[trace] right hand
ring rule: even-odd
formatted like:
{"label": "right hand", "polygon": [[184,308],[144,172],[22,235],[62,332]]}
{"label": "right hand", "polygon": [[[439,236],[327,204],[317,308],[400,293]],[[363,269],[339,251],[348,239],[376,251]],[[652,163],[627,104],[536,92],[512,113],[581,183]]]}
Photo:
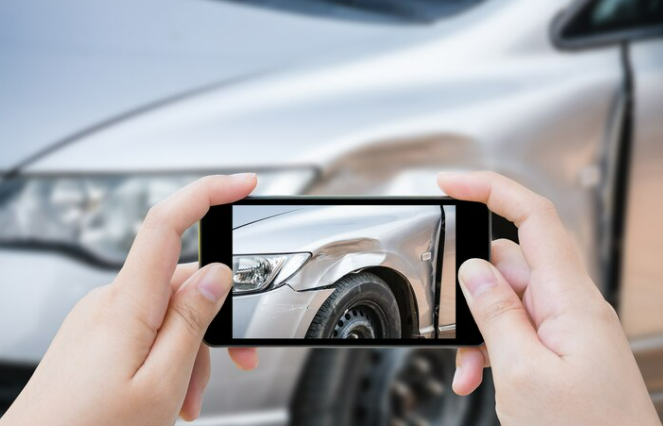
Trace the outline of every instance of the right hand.
{"label": "right hand", "polygon": [[466,396],[481,384],[483,367],[491,366],[495,385],[497,415],[502,425],[661,425],[615,310],[607,303],[584,269],[579,257],[551,202],[503,176],[488,171],[468,174],[442,173],[438,179],[439,186],[450,196],[458,199],[485,203],[494,212],[515,223],[518,228],[520,246],[508,240],[493,241],[491,263],[477,259],[466,260],[458,272],[463,294],[485,340],[485,346],[478,348],[463,348],[458,351],[457,370],[453,384],[455,393]]}

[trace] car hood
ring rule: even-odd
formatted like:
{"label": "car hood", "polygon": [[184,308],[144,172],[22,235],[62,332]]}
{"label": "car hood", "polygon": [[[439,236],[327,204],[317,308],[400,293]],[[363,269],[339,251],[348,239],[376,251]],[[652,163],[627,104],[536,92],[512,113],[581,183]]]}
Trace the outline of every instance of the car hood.
{"label": "car hood", "polygon": [[[128,0],[91,5],[30,0],[12,3],[25,17],[2,3],[1,10],[0,40],[17,33],[23,37],[14,50],[30,45],[35,58],[20,62],[22,51],[3,51],[0,63],[11,64],[3,79],[12,92],[0,98],[0,140],[21,142],[3,149],[0,170],[47,147],[51,151],[21,168],[26,173],[80,172],[107,173],[251,170],[293,167],[326,170],[363,150],[417,143],[425,153],[427,143],[444,140],[469,146],[467,141],[485,139],[481,132],[491,126],[477,126],[477,113],[505,98],[541,88],[574,63],[558,62],[537,79],[526,79],[531,61],[539,61],[538,52],[552,49],[542,21],[560,9],[559,1],[531,2],[512,0],[484,2],[461,15],[426,26],[377,24],[317,18],[219,2],[147,1],[139,7]],[[33,27],[60,30],[35,35],[19,26],[33,14],[43,17]],[[502,29],[531,16],[521,30],[505,33]],[[79,16],[63,20],[50,20],[51,15],[68,16]],[[493,61],[505,55],[515,56],[508,61]],[[26,108],[11,106],[18,98]],[[490,120],[503,121],[504,117],[492,114]],[[75,37],[81,33],[90,34],[84,41]],[[45,54],[34,46],[50,46]],[[118,33],[116,23],[123,22],[123,31]],[[67,30],[73,23],[85,28]],[[370,151],[367,158],[383,158]]]}
{"label": "car hood", "polygon": [[407,206],[337,205],[299,206],[298,210],[275,216],[271,209],[278,206],[240,206],[266,216],[264,220],[257,221],[235,230],[233,234],[233,252],[239,254],[310,252],[317,252],[318,248],[325,246],[335,252],[342,253],[346,251],[361,252],[363,247],[374,246],[384,237],[388,235],[394,236],[393,231],[408,222],[416,223],[427,218],[441,218],[439,206]]}
{"label": "car hood", "polygon": [[232,223],[233,229],[235,229],[254,223],[296,211],[306,209],[310,209],[313,207],[307,206],[293,206],[295,205],[281,206],[278,205],[268,206],[237,205],[233,207]]}
{"label": "car hood", "polygon": [[[10,169],[47,150],[83,143],[96,149],[96,137],[107,129],[141,114],[215,88],[232,86],[241,82],[320,60],[334,55],[370,48],[388,31],[388,27],[315,18],[219,1],[144,0],[138,3],[130,0],[99,2],[32,0],[0,1],[0,30],[3,95],[0,99],[0,172]],[[73,165],[61,164],[57,168],[77,169],[81,158],[77,157]],[[121,158],[112,156],[104,163],[112,168]],[[88,160],[103,156],[104,148],[100,147]],[[149,157],[140,161],[149,167]],[[232,143],[228,139],[216,142]]]}

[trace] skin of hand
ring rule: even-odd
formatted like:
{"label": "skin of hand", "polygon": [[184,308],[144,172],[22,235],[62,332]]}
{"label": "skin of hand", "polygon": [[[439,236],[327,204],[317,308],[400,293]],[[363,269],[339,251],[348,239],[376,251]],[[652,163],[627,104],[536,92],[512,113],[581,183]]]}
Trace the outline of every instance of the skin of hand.
{"label": "skin of hand", "polygon": [[490,210],[513,222],[518,228],[520,246],[508,240],[497,240],[492,243],[491,263],[477,259],[467,260],[458,271],[463,294],[485,340],[485,346],[460,349],[457,354],[457,368],[453,383],[454,392],[461,395],[471,394],[481,383],[483,368],[491,366],[496,395],[496,413],[502,425],[661,425],[615,310],[605,300],[586,272],[576,251],[551,202],[503,176],[488,171],[467,174],[441,173],[437,182],[445,193],[454,198],[485,203]]}
{"label": "skin of hand", "polygon": [[[202,341],[205,330],[222,305],[232,285],[231,271],[223,264],[211,264],[199,269],[196,264],[176,266],[180,254],[182,233],[205,215],[211,205],[228,203],[246,197],[256,186],[256,176],[251,174],[228,176],[210,176],[194,182],[151,208],[133,244],[124,266],[111,284],[95,289],[82,299],[68,315],[31,379],[17,399],[0,421],[0,425],[173,425],[178,415],[187,420],[197,418],[201,407],[202,394],[210,376],[210,350]],[[257,352],[253,349],[235,348],[228,351],[239,368],[252,369],[258,364]]]}

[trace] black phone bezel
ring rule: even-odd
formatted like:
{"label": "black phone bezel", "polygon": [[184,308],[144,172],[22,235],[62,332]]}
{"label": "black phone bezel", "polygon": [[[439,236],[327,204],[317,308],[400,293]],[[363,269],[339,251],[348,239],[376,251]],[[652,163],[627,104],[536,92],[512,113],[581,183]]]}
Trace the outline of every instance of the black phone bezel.
{"label": "black phone bezel", "polygon": [[[458,282],[458,269],[465,260],[472,258],[490,259],[491,229],[490,212],[484,204],[453,199],[449,197],[323,197],[313,196],[265,197],[249,197],[231,204],[213,206],[199,223],[199,256],[200,266],[215,262],[220,262],[232,267],[232,205],[239,205],[402,205],[456,205],[456,339],[397,339],[353,340],[351,344],[345,340],[331,339],[277,338],[272,339],[232,338],[232,295],[229,295],[220,311],[207,329],[204,340],[209,346],[228,347],[238,346],[245,347],[279,346],[334,347],[422,347],[426,346],[445,347],[474,346],[483,344],[483,339],[470,312]],[[441,276],[438,272],[436,280]]]}

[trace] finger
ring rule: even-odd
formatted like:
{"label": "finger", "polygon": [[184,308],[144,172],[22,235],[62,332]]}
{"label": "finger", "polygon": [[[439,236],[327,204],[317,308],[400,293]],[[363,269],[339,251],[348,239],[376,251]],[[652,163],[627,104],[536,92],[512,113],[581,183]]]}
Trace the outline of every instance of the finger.
{"label": "finger", "polygon": [[184,402],[179,416],[186,421],[192,421],[199,417],[202,405],[203,394],[209,380],[211,367],[209,347],[203,343],[201,343],[196,357]]}
{"label": "finger", "polygon": [[149,371],[162,365],[169,365],[168,380],[184,389],[189,381],[198,350],[205,332],[210,323],[221,307],[230,290],[232,284],[231,271],[225,264],[215,263],[204,266],[185,282],[172,298],[162,326],[157,335],[151,350],[142,367]]}
{"label": "finger", "polygon": [[505,239],[499,239],[493,241],[491,245],[491,262],[511,286],[519,297],[521,298],[530,281],[530,268],[526,261],[518,244],[512,241]]}
{"label": "finger", "polygon": [[257,350],[254,348],[229,348],[228,351],[230,356],[233,361],[240,369],[245,370],[251,370],[255,369],[258,365],[259,360]]}
{"label": "finger", "polygon": [[[198,180],[173,194],[150,209],[142,226],[136,237],[129,254],[116,282],[122,287],[121,293],[126,294],[141,313],[150,321],[160,321],[171,297],[169,283],[174,273],[181,249],[181,236],[184,231],[202,218],[208,210],[210,206],[232,202],[247,196],[256,185],[256,178],[254,174],[229,176],[211,176]],[[161,315],[154,315],[153,309],[160,310]],[[150,324],[157,329],[161,324]]]}
{"label": "finger", "polygon": [[199,268],[198,262],[190,262],[192,263],[181,264],[177,265],[176,269],[170,282],[171,293],[175,293],[179,289],[183,283],[191,277]]}
{"label": "finger", "polygon": [[523,306],[515,292],[498,271],[489,262],[479,259],[470,259],[462,264],[459,270],[459,280],[463,294],[466,299],[471,312],[485,341],[492,365],[504,368],[520,361],[525,357],[530,357],[540,352],[543,348]]}
{"label": "finger", "polygon": [[489,366],[487,361],[484,356],[485,346],[480,347],[464,348],[459,348],[457,352],[456,365],[456,371],[453,378],[452,387],[455,393],[462,396],[469,395],[480,386],[483,376],[483,368]]}
{"label": "finger", "polygon": [[[441,173],[438,177],[438,183],[441,189],[450,196],[458,199],[485,203],[491,211],[513,222],[519,229],[519,241],[525,258],[532,269],[546,269],[552,277],[563,278],[574,276],[583,269],[570,239],[559,218],[552,203],[519,184],[498,174],[491,172],[476,172],[467,174],[449,173]],[[570,286],[574,284],[572,280],[557,280]]]}

